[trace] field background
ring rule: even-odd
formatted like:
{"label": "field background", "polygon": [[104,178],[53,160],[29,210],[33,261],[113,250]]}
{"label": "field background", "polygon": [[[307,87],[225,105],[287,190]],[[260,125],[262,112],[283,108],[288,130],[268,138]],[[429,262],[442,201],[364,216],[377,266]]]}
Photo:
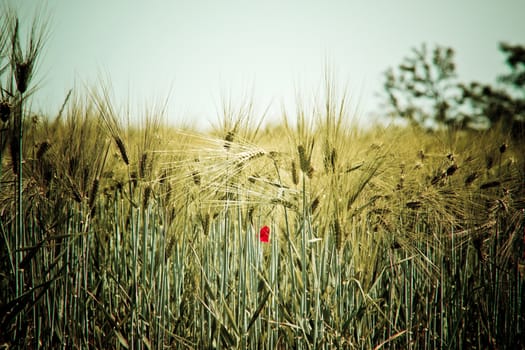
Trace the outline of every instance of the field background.
{"label": "field background", "polygon": [[[20,164],[10,137],[3,133],[1,188],[1,315],[2,343],[37,348],[61,347],[128,348],[400,348],[523,348],[524,245],[524,144],[494,128],[485,132],[449,131],[430,132],[415,128],[377,127],[365,131],[353,127],[344,96],[338,96],[333,83],[327,82],[324,102],[314,109],[298,108],[298,115],[283,117],[282,125],[262,128],[248,105],[226,109],[222,125],[207,133],[165,125],[162,106],[150,108],[136,124],[128,123],[125,112],[112,105],[108,88],[90,91],[88,98],[71,96],[59,117],[27,116],[23,119],[23,152]],[[263,225],[270,228],[270,243],[260,242],[258,234]]]}
{"label": "field background", "polygon": [[[254,110],[252,101],[225,104],[218,125],[206,132],[167,123],[165,104],[154,104],[136,115],[130,106],[116,105],[109,82],[67,95],[58,116],[41,115],[31,110],[31,97],[36,88],[32,80],[46,31],[36,18],[26,46],[20,43],[17,16],[8,13],[0,22],[0,348],[5,349],[91,348],[104,349],[218,348],[281,349],[337,348],[360,349],[432,349],[436,348],[525,349],[525,180],[525,139],[496,124],[484,131],[391,126],[357,127],[348,96],[337,88],[336,79],[328,74],[318,100],[307,103],[298,101],[293,116],[283,112],[277,124],[269,125]],[[260,233],[269,232],[268,243]]]}

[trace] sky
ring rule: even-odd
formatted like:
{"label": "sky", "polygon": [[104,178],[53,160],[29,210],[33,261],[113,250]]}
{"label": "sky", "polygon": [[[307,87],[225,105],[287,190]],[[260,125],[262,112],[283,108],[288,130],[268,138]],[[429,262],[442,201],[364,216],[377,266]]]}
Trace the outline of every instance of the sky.
{"label": "sky", "polygon": [[227,100],[235,109],[252,100],[255,114],[260,115],[268,109],[266,121],[279,123],[283,109],[292,116],[300,95],[303,102],[319,99],[326,66],[333,75],[335,83],[341,90],[346,87],[355,119],[365,123],[385,111],[381,98],[384,70],[398,65],[409,54],[411,49],[425,43],[430,47],[437,44],[454,48],[458,79],[465,82],[476,81],[494,83],[498,74],[505,73],[504,56],[497,50],[500,41],[525,45],[525,0],[445,0],[437,1],[415,0],[323,0],[149,0],[19,0],[11,2],[28,24],[37,8],[42,8],[49,19],[50,34],[41,57],[36,78],[40,85],[32,100],[32,108],[52,116],[57,113],[68,91],[72,88],[80,96],[104,80],[111,82],[115,104],[140,110],[166,101],[168,122],[187,122],[205,127],[215,124]]}

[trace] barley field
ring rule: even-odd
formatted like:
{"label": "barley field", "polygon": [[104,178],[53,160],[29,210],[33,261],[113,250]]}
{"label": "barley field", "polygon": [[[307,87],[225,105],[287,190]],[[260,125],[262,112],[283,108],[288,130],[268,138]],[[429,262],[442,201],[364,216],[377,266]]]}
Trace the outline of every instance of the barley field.
{"label": "barley field", "polygon": [[310,109],[299,104],[294,116],[283,112],[280,125],[264,125],[248,104],[226,109],[220,123],[207,133],[167,123],[163,104],[154,105],[132,121],[124,108],[114,105],[108,84],[68,96],[58,116],[34,115],[27,106],[28,60],[14,62],[10,86],[13,95],[1,95],[0,219],[0,347],[32,349],[187,349],[230,348],[251,349],[525,349],[525,142],[495,127],[486,131],[443,130],[431,132],[411,127],[356,128],[346,95],[338,93],[334,81],[326,80],[323,100]]}

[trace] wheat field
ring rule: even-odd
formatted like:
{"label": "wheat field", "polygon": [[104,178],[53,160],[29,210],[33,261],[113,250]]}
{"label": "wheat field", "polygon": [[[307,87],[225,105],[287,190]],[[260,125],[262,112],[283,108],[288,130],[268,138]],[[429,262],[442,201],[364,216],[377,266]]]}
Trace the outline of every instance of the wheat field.
{"label": "wheat field", "polygon": [[[175,349],[231,348],[252,349],[431,349],[439,348],[500,349],[525,349],[525,142],[494,127],[486,131],[444,130],[428,131],[414,127],[356,128],[346,94],[338,94],[334,81],[326,80],[323,100],[310,109],[298,104],[295,115],[283,113],[280,125],[265,125],[247,104],[237,108],[226,108],[218,126],[206,132],[167,123],[163,104],[155,105],[131,121],[124,109],[114,104],[108,85],[68,95],[57,117],[31,114],[26,101],[31,96],[30,78],[40,45],[37,35],[27,55],[20,50],[3,74],[4,87],[0,107],[1,124],[0,139],[0,347],[5,348]],[[7,51],[9,38],[2,37],[0,48]]]}
{"label": "wheat field", "polygon": [[401,349],[523,347],[525,248],[524,144],[495,129],[483,132],[450,131],[428,132],[414,128],[376,127],[366,131],[352,127],[344,100],[328,95],[321,109],[284,117],[281,126],[261,127],[253,115],[240,113],[225,114],[222,125],[207,133],[170,126],[163,121],[163,108],[152,108],[136,125],[125,122],[103,88],[84,98],[72,97],[57,118],[24,118],[22,155],[3,132],[1,187],[2,274],[1,323],[3,345],[35,348],[384,348]]}

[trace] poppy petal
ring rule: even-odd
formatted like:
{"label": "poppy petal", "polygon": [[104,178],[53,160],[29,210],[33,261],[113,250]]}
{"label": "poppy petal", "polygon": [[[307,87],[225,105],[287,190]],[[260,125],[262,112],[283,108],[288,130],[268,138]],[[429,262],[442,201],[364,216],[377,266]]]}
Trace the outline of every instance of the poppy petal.
{"label": "poppy petal", "polygon": [[266,243],[270,242],[269,241],[270,230],[268,226],[263,226],[260,230],[259,238],[261,242]]}

